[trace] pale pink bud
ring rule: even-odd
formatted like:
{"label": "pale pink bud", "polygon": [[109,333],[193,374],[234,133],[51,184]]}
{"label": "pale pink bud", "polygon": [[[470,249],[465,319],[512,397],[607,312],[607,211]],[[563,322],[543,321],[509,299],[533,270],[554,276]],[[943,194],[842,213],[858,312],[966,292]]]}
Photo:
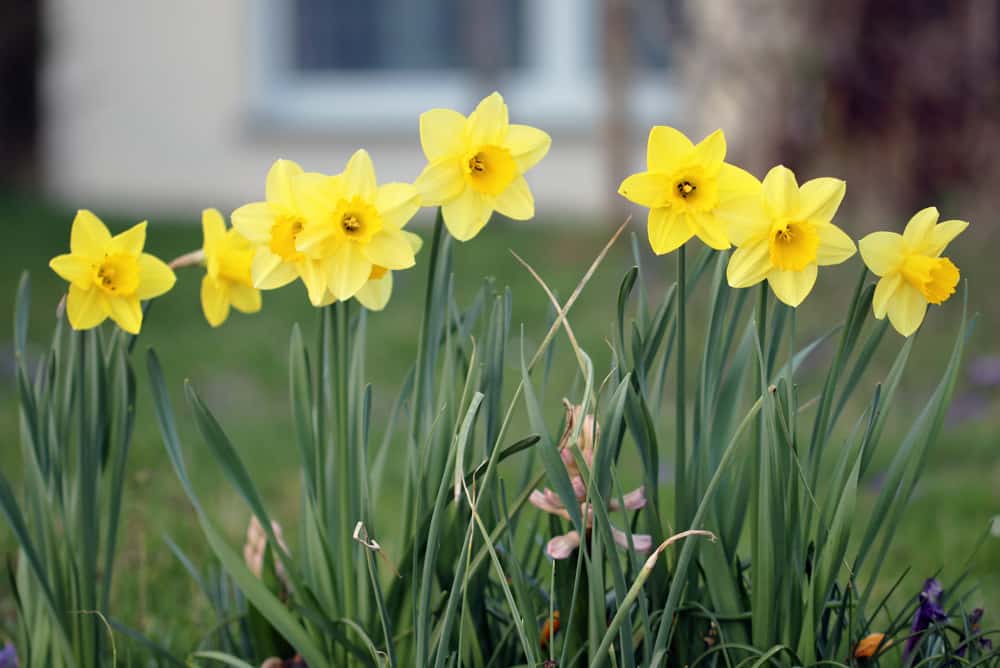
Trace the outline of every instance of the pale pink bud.
{"label": "pale pink bud", "polygon": [[552,538],[548,543],[546,547],[546,553],[553,559],[560,560],[569,558],[574,550],[580,545],[580,537],[578,532],[571,531],[566,534]]}
{"label": "pale pink bud", "polygon": [[646,534],[632,534],[632,545],[629,544],[628,536],[622,531],[614,527],[611,529],[615,543],[626,549],[633,547],[636,552],[641,553],[648,552],[652,547],[652,539],[650,535]]}

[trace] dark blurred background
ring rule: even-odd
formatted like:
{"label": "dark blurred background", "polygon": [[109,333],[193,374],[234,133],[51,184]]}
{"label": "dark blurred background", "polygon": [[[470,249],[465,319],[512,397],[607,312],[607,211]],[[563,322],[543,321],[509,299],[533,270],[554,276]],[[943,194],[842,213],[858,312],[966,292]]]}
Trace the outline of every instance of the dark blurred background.
{"label": "dark blurred background", "polygon": [[[32,271],[32,345],[44,346],[64,284],[46,268],[50,257],[66,251],[74,209],[91,208],[115,231],[149,217],[148,250],[167,259],[200,246],[200,209],[232,207],[262,197],[266,170],[276,157],[297,159],[306,169],[336,172],[359,145],[371,151],[380,180],[413,180],[423,165],[418,136],[418,113],[438,105],[468,112],[485,93],[502,90],[514,121],[541,126],[553,135],[552,153],[528,175],[538,202],[536,222],[516,225],[497,219],[477,239],[456,248],[456,290],[464,300],[487,273],[514,292],[514,330],[523,321],[531,337],[546,319],[547,300],[506,251],[514,247],[566,296],[629,208],[614,194],[622,177],[644,167],[646,135],[651,124],[676,125],[696,140],[720,126],[729,138],[729,158],[759,175],[781,161],[805,179],[826,174],[847,179],[849,193],[837,222],[855,238],[875,228],[900,230],[913,211],[931,205],[973,224],[948,250],[970,285],[970,309],[982,313],[947,430],[934,450],[889,559],[899,573],[910,568],[909,594],[943,566],[947,578],[971,567],[992,628],[1000,614],[1000,519],[1000,465],[1000,306],[992,295],[1000,273],[994,250],[1000,194],[1000,3],[995,0],[373,0],[176,0],[161,2],[5,0],[0,6],[0,435],[7,469],[16,480],[17,409],[11,374],[10,319],[16,282],[23,269]],[[175,290],[157,301],[143,330],[141,346],[156,346],[175,390],[189,376],[221,419],[286,528],[295,526],[298,482],[287,414],[287,335],[296,320],[311,338],[317,318],[298,285],[266,294],[260,315],[234,315],[219,331],[208,328],[198,308],[199,268],[182,271]],[[187,502],[169,470],[144,390],[140,400],[116,595],[119,618],[185,649],[211,614],[161,540],[168,533],[196,559],[208,556]],[[414,350],[426,259],[398,277],[391,305],[368,322],[376,411],[387,412]],[[928,311],[879,459],[883,465],[939,378],[962,310],[960,298]],[[613,250],[571,313],[574,330],[603,375],[608,366],[609,317],[622,275],[633,262],[626,240]],[[823,271],[798,323],[802,342],[826,329],[845,307],[860,266],[858,259]],[[187,442],[195,482],[236,542],[246,526],[247,511],[218,480],[218,470],[190,431]],[[651,286],[670,282],[674,263],[646,252],[644,211],[631,223]],[[574,360],[562,349],[546,407],[557,424],[561,392],[570,392]],[[880,380],[902,339],[890,332],[867,386]],[[14,609],[0,589],[0,637]],[[881,483],[877,475],[864,482],[862,503],[871,503]],[[814,377],[828,360],[824,351],[802,375]],[[0,547],[8,553],[13,541],[0,523]],[[704,302],[694,299],[691,322],[700,322]],[[400,490],[384,489],[380,497],[389,508]],[[429,211],[413,227],[426,237]]]}

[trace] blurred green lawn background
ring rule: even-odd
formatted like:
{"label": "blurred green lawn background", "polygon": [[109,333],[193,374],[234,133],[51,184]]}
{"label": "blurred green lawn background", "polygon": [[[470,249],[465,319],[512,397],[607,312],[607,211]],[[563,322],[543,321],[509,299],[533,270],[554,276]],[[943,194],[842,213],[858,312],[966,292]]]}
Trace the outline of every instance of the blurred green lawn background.
{"label": "blurred green lawn background", "polygon": [[[162,358],[181,423],[189,469],[203,498],[237,544],[242,541],[249,511],[225,484],[193,429],[181,396],[182,380],[190,377],[223,424],[281,522],[294,536],[299,492],[296,453],[288,427],[287,346],[292,323],[301,323],[308,339],[315,336],[317,316],[299,285],[265,294],[263,312],[251,317],[235,313],[222,328],[212,330],[202,318],[198,298],[202,269],[180,270],[177,287],[151,307],[134,358],[139,384],[138,418],[129,472],[115,586],[115,613],[119,618],[185,653],[206,633],[211,617],[206,603],[166,547],[163,536],[169,535],[199,563],[208,563],[209,553],[188,503],[168,463],[153,419],[143,353],[151,345]],[[990,521],[1000,510],[1000,391],[968,381],[964,373],[945,433],[933,449],[890,556],[886,582],[910,568],[899,596],[915,596],[923,579],[941,571],[947,579],[961,574],[975,546],[985,540],[969,565],[979,588],[974,600],[987,608],[986,626],[995,627],[1000,619],[1000,536],[989,535]],[[547,310],[545,295],[507,250],[511,248],[531,263],[564,300],[613,231],[612,226],[552,218],[528,223],[493,222],[478,238],[455,248],[456,291],[466,301],[481,284],[482,276],[495,276],[498,289],[509,285],[513,294],[512,333],[524,325],[535,341],[543,334]],[[0,424],[4,472],[16,482],[20,477],[16,398],[12,383],[12,311],[17,281],[24,268],[32,277],[31,340],[38,347],[46,345],[64,283],[47,268],[48,259],[67,250],[72,211],[8,193],[0,197]],[[369,316],[368,366],[378,415],[387,412],[416,350],[427,260],[425,249],[414,270],[397,274],[396,291],[386,311]],[[918,340],[889,426],[880,447],[873,473],[863,484],[867,504],[875,498],[881,469],[940,376],[957,327],[962,299],[955,298],[941,308],[932,308]],[[627,234],[618,242],[569,315],[576,334],[603,378],[610,362],[608,345],[620,279],[633,262]],[[982,313],[965,364],[984,366],[1000,350],[995,333],[1000,321],[1000,306],[992,297],[998,273],[988,248],[968,236],[952,245],[952,254],[970,285],[970,310]],[[860,268],[859,258],[821,272],[818,288],[799,311],[797,341],[803,343],[827,329],[846,308]],[[198,221],[155,219],[148,230],[147,250],[167,260],[201,245]],[[556,363],[544,404],[552,432],[561,418],[560,398],[571,390],[573,365],[561,333]],[[653,300],[673,279],[673,258],[656,258],[647,251],[644,220],[633,222]],[[884,339],[878,364],[864,380],[871,387],[882,378],[902,339],[891,331]],[[819,351],[799,375],[805,393],[821,380],[830,350]],[[376,509],[375,535],[392,551],[393,513]],[[12,623],[14,606],[4,577],[0,590],[0,633]],[[375,492],[380,509],[394,508],[402,486],[389,484]],[[6,525],[0,525],[0,546],[5,556],[14,552],[14,541]],[[136,221],[98,213],[115,233]],[[699,324],[705,311],[700,290],[691,303],[692,321]],[[413,229],[428,239],[430,231],[426,211]],[[860,236],[860,228],[841,216],[839,223],[853,236]],[[516,350],[508,348],[507,369],[516,376]],[[657,420],[671,421],[670,398]],[[697,350],[698,336],[691,336],[689,346]],[[511,437],[527,433],[521,424]]]}

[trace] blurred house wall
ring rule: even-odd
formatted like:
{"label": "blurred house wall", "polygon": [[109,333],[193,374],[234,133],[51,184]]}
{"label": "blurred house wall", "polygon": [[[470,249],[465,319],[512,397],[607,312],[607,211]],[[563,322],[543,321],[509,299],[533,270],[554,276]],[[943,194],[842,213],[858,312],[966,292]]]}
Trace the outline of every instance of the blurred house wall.
{"label": "blurred house wall", "polygon": [[[49,0],[46,9],[47,51],[43,67],[42,169],[48,193],[77,206],[109,210],[184,213],[190,215],[206,206],[230,207],[262,196],[264,177],[271,162],[278,157],[294,159],[310,170],[337,171],[358,146],[370,150],[381,180],[413,180],[423,166],[416,111],[406,123],[381,127],[275,121],[257,107],[252,40],[274,28],[259,12],[264,0],[174,0],[170,2],[144,2]],[[563,124],[560,115],[572,116],[574,100],[562,98],[558,71],[537,94],[520,96],[521,106],[508,96],[514,122],[536,122],[555,136],[551,154],[528,176],[540,211],[596,213],[608,205],[608,188],[616,179],[605,170],[602,146],[602,101],[594,89],[582,98],[595,112]],[[435,103],[469,110],[489,87],[485,84],[458,99]],[[627,149],[638,169],[644,160],[644,132]],[[579,0],[546,0],[555,14]],[[654,102],[645,106],[662,122],[672,121]],[[546,102],[538,113],[520,108],[539,100]],[[371,108],[373,118],[387,110]]]}

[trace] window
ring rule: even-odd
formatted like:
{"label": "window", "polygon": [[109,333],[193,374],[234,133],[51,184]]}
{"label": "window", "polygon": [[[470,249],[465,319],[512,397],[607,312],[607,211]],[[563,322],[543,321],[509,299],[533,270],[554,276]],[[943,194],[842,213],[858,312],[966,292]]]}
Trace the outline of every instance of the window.
{"label": "window", "polygon": [[[250,43],[253,111],[267,123],[303,129],[349,128],[382,132],[411,128],[417,114],[432,107],[469,108],[492,84],[499,87],[523,121],[557,129],[591,129],[601,116],[603,95],[600,69],[601,37],[601,0],[318,0],[254,0]],[[642,0],[631,38],[638,67],[634,77],[635,111],[642,120],[662,120],[672,107],[665,28],[672,1]]]}

